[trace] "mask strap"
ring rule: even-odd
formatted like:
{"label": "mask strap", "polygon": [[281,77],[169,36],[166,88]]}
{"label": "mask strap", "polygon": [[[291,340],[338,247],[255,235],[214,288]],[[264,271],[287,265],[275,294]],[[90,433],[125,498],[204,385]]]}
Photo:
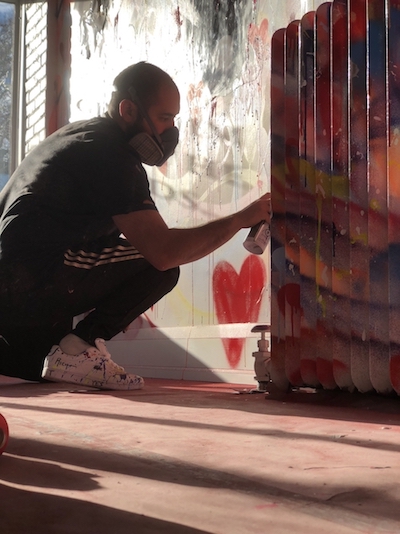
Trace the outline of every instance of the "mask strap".
{"label": "mask strap", "polygon": [[161,148],[163,145],[161,139],[156,129],[145,108],[142,104],[137,95],[136,91],[133,86],[132,86],[128,88],[128,91],[131,97],[133,103],[135,103],[139,110],[141,114],[148,123],[155,138],[160,146]]}

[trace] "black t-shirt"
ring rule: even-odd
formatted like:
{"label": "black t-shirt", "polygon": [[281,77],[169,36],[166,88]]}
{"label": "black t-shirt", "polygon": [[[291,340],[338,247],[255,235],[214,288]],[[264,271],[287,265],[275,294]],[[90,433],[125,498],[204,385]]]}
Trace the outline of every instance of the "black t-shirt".
{"label": "black t-shirt", "polygon": [[0,268],[15,263],[28,263],[32,269],[39,268],[51,269],[51,264],[58,263],[66,250],[96,243],[101,246],[102,239],[119,232],[113,222],[111,216],[141,210],[156,209],[150,193],[147,175],[136,154],[129,144],[125,134],[113,120],[107,117],[99,117],[88,121],[82,121],[66,125],[46,139],[27,156],[12,176],[0,195]]}

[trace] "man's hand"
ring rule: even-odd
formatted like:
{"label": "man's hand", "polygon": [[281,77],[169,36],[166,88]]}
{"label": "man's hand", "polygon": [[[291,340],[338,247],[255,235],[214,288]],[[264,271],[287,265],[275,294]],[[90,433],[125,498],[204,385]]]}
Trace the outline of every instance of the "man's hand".
{"label": "man's hand", "polygon": [[240,217],[242,215],[243,219],[243,223],[242,228],[251,227],[257,224],[263,220],[270,222],[271,216],[271,193],[267,193],[261,196],[261,197],[239,212],[236,215]]}

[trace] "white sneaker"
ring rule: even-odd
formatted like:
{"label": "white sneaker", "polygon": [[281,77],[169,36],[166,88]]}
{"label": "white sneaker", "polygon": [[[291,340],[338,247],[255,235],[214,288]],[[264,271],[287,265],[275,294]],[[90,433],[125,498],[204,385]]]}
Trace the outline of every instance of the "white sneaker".
{"label": "white sneaker", "polygon": [[71,355],[64,353],[58,345],[52,347],[44,362],[42,374],[42,378],[51,381],[72,383],[101,389],[112,390],[130,390],[141,389],[144,385],[144,381],[142,377],[131,374],[127,374],[123,367],[118,366],[115,362],[113,362],[103,339],[97,338],[95,342],[96,347],[90,347],[78,355]]}

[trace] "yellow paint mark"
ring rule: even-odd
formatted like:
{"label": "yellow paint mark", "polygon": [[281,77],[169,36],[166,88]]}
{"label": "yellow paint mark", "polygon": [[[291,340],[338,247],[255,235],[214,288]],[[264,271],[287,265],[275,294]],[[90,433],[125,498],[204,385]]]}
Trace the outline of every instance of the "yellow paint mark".
{"label": "yellow paint mark", "polygon": [[376,211],[380,211],[381,209],[381,205],[377,199],[371,199],[370,203],[369,205],[371,210]]}

